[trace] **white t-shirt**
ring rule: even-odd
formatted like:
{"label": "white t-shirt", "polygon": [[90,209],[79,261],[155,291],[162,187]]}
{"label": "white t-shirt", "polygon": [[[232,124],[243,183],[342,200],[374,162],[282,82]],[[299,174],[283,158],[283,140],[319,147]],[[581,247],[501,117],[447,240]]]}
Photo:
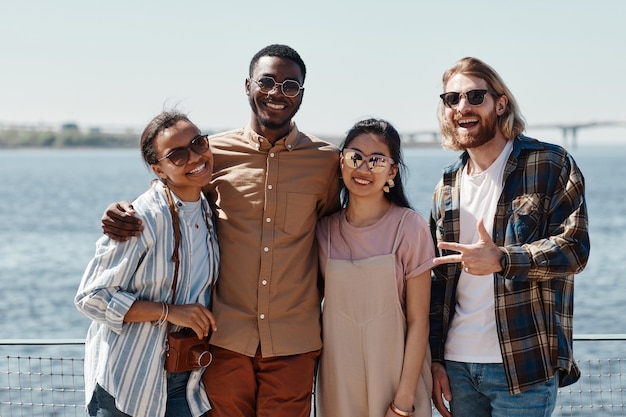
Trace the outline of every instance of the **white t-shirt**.
{"label": "white t-shirt", "polygon": [[[461,362],[478,363],[501,363],[502,359],[496,327],[494,303],[494,279],[493,274],[479,276],[468,273],[463,270],[460,275],[457,291],[457,303],[445,347],[445,359]],[[491,237],[497,204],[503,189],[503,174],[505,166],[512,149],[512,141],[508,141],[500,155],[488,169],[480,173],[468,175],[466,165],[462,173],[460,200],[460,243],[465,244],[476,243],[479,239],[477,221],[482,218],[486,229]]]}

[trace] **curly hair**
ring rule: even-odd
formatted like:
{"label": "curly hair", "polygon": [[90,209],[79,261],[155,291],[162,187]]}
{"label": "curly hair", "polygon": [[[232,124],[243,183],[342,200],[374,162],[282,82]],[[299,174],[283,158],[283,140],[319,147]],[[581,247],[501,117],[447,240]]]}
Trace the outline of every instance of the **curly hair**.
{"label": "curly hair", "polygon": [[302,82],[304,82],[306,75],[306,66],[297,51],[287,45],[277,44],[273,44],[265,47],[256,53],[251,60],[249,68],[249,77],[253,75],[254,68],[260,59],[265,56],[283,58],[291,60],[300,67],[302,74]]}
{"label": "curly hair", "polygon": [[142,133],[140,139],[140,147],[143,158],[145,162],[148,166],[158,163],[154,142],[157,136],[165,130],[173,126],[180,121],[185,121],[193,125],[186,114],[176,110],[166,110],[156,116],[147,124]]}

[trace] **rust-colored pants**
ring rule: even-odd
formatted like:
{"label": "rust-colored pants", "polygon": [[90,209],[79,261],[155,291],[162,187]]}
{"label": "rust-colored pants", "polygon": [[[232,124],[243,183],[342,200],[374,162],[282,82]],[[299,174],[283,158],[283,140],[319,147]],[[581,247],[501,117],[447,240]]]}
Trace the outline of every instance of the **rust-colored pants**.
{"label": "rust-colored pants", "polygon": [[211,345],[213,360],[204,373],[203,380],[212,408],[207,417],[310,417],[314,372],[320,350],[297,355],[263,358],[258,349],[254,358]]}

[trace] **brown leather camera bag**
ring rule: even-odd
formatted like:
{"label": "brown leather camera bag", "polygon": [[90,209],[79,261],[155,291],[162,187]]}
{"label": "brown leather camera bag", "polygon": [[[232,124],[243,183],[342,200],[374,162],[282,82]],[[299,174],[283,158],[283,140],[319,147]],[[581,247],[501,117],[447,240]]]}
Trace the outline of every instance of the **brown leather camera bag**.
{"label": "brown leather camera bag", "polygon": [[175,332],[169,333],[166,342],[166,350],[165,369],[169,372],[182,372],[206,367],[212,362],[212,355],[209,351],[209,338],[198,339],[194,331],[188,328],[185,328]]}

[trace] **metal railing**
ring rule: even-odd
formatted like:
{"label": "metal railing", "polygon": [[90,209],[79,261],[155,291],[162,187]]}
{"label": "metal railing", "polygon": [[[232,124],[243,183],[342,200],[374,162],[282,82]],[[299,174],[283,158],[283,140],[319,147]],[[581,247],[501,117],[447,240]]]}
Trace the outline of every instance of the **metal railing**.
{"label": "metal railing", "polygon": [[[5,417],[21,416],[36,417],[84,416],[84,384],[83,359],[84,343],[82,339],[15,339],[11,340],[0,340],[0,349],[7,355],[0,356],[0,416]],[[623,382],[624,358],[595,359],[587,358],[578,360],[582,375],[578,382],[565,388],[560,389],[555,410],[552,416],[626,416]],[[578,335],[574,337],[575,342],[605,343],[626,341],[626,334]]]}
{"label": "metal railing", "polygon": [[11,340],[0,340],[0,346],[3,354],[0,358],[0,417],[24,416],[53,417],[85,416],[84,369],[84,339],[60,339],[56,340],[44,339],[13,339]]}
{"label": "metal railing", "polygon": [[624,394],[624,388],[623,371],[626,371],[625,355],[623,342],[626,342],[626,334],[582,334],[574,336],[575,345],[574,350],[576,354],[578,344],[582,342],[598,347],[614,343],[621,347],[617,352],[611,352],[612,358],[599,359],[585,358],[578,358],[577,362],[581,372],[581,378],[575,384],[559,389],[556,408],[552,416],[626,416],[626,408]]}

